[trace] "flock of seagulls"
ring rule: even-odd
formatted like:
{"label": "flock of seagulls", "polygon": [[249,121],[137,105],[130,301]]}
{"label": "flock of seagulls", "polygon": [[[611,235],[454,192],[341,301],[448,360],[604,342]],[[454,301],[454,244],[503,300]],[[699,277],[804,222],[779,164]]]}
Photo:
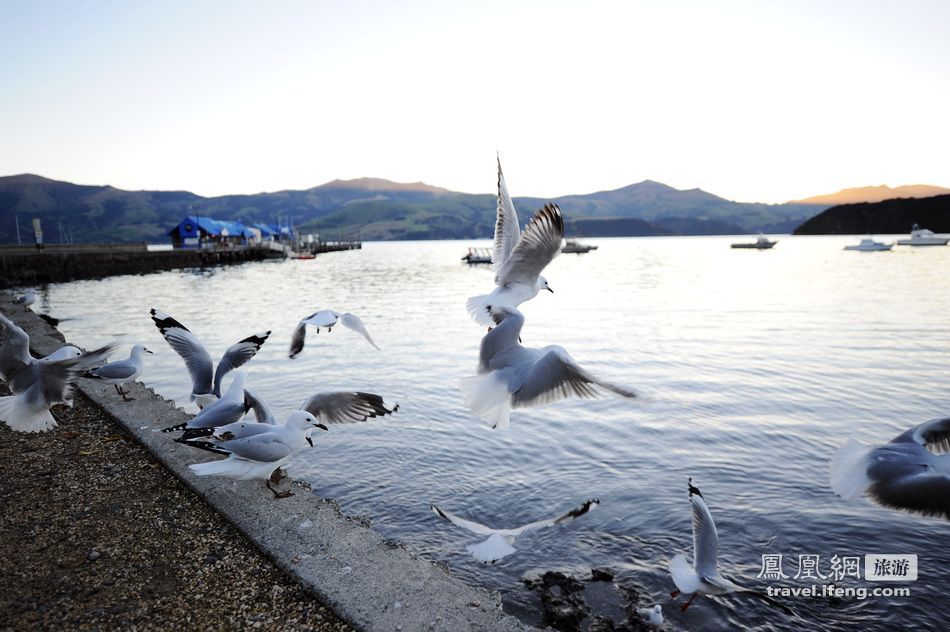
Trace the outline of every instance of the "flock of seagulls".
{"label": "flock of seagulls", "polygon": [[[579,365],[565,349],[556,345],[539,348],[523,346],[521,335],[526,319],[517,307],[545,290],[554,293],[542,272],[559,252],[565,227],[559,206],[549,203],[535,213],[522,231],[499,161],[495,233],[492,260],[495,287],[489,293],[469,298],[465,306],[474,321],[488,329],[480,343],[476,375],[461,380],[462,399],[470,410],[496,430],[508,428],[512,409],[541,406],[569,397],[591,398],[610,393],[626,400],[641,399],[633,389],[600,379]],[[200,411],[186,422],[163,429],[165,433],[181,432],[174,442],[226,458],[189,465],[193,474],[240,480],[261,480],[277,499],[293,494],[273,487],[283,477],[281,468],[300,450],[313,446],[312,434],[336,424],[360,423],[397,413],[399,405],[389,407],[381,396],[365,392],[324,392],[311,395],[280,424],[267,403],[247,388],[248,373],[239,369],[252,360],[271,335],[271,330],[251,335],[227,348],[215,366],[208,351],[189,329],[169,315],[152,308],[151,320],[168,345],[181,357],[192,381],[191,399]],[[832,460],[830,474],[831,490],[846,499],[854,499],[865,493],[884,506],[950,519],[950,454],[938,454],[950,451],[950,418],[941,418],[913,427],[883,446],[867,446],[853,440],[842,446]],[[115,344],[86,352],[70,344],[41,359],[30,355],[28,334],[0,313],[0,374],[14,394],[0,398],[0,419],[15,431],[42,432],[57,426],[50,407],[71,401],[72,386],[82,377],[110,384],[128,402],[128,392],[120,388],[141,376],[149,349],[137,343],[125,360],[105,363]],[[689,479],[687,492],[692,511],[693,563],[680,553],[673,557],[668,570],[677,589],[670,596],[690,596],[680,608],[685,612],[696,596],[744,592],[771,600],[724,577],[718,569],[718,531],[701,491]],[[492,564],[514,553],[515,538],[526,533],[569,523],[598,507],[599,500],[589,500],[566,513],[513,528],[494,528],[459,516],[433,503],[430,508],[439,518],[486,539],[466,549],[477,561]],[[358,315],[323,308],[300,320],[291,336],[289,359],[303,352],[307,327],[331,331],[338,323],[360,335],[375,349],[379,349]],[[664,622],[661,605],[637,610],[643,619],[657,628]],[[27,309],[37,298],[32,290],[16,301]],[[222,389],[225,376],[234,372],[227,390]]]}

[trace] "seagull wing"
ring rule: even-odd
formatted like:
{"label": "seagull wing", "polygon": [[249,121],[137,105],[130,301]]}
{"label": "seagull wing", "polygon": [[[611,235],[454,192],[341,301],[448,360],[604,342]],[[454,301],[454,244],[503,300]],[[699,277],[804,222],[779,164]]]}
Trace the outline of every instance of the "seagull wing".
{"label": "seagull wing", "polygon": [[295,450],[274,432],[267,432],[219,443],[218,446],[230,452],[232,455],[253,461],[267,463],[279,461],[291,455]]}
{"label": "seagull wing", "polygon": [[950,452],[950,417],[934,419],[920,424],[903,433],[891,442],[896,443],[912,441],[935,452]]}
{"label": "seagull wing", "polygon": [[248,389],[244,389],[245,406],[253,410],[257,421],[263,424],[276,425],[277,421],[270,407],[261,399]]}
{"label": "seagull wing", "polygon": [[547,205],[535,213],[514,247],[496,274],[496,284],[502,286],[512,283],[518,282],[533,286],[541,272],[560,251],[563,234],[563,221],[559,208],[555,205]]}
{"label": "seagull wing", "polygon": [[398,405],[390,409],[386,407],[381,396],[369,393],[357,392],[329,392],[315,394],[309,398],[301,405],[300,410],[304,410],[310,413],[320,421],[327,423],[350,423],[359,422],[393,413],[398,409]]}
{"label": "seagull wing", "polygon": [[611,391],[623,397],[636,398],[636,394],[628,389],[600,380],[578,365],[565,350],[559,347],[549,347],[524,375],[520,387],[513,393],[512,404],[515,408],[544,404],[573,396],[584,398],[592,398],[599,396],[598,387]]}
{"label": "seagull wing", "polygon": [[517,536],[526,532],[548,527],[559,525],[572,520],[585,514],[599,506],[600,501],[596,499],[592,499],[564,514],[557,517],[530,523],[513,529],[500,531],[502,534],[507,535]]}
{"label": "seagull wing", "polygon": [[372,339],[359,317],[350,313],[345,313],[340,316],[341,324],[350,329],[360,334],[375,348],[378,350],[380,349]]}
{"label": "seagull wing", "polygon": [[183,359],[192,380],[193,386],[192,392],[200,394],[212,393],[213,366],[211,358],[207,351],[190,330],[173,318],[153,308],[150,313],[153,321],[162,335],[175,352]]}
{"label": "seagull wing", "polygon": [[692,509],[692,525],[694,548],[694,567],[698,575],[706,578],[718,576],[717,564],[718,550],[718,535],[713,518],[702,496],[694,493],[690,498]]}
{"label": "seagull wing", "polygon": [[267,339],[271,332],[265,331],[248,337],[229,347],[223,355],[215,371],[213,393],[220,396],[221,381],[227,373],[243,365],[253,358]]}
{"label": "seagull wing", "polygon": [[274,425],[269,423],[254,422],[246,421],[239,421],[215,428],[213,433],[210,437],[210,439],[221,442],[244,438],[255,435],[263,434],[274,430]]}
{"label": "seagull wing", "polygon": [[[868,487],[868,493],[875,501],[887,507],[925,516],[942,518],[950,521],[950,475],[925,466],[909,463],[896,463],[878,462],[868,472],[874,478],[881,478]],[[940,459],[948,459],[950,456],[941,456]]]}
{"label": "seagull wing", "polygon": [[32,364],[34,360],[29,351],[29,338],[25,331],[0,312],[0,323],[3,327],[2,345],[0,345],[0,377],[9,382],[13,380],[16,375]]}
{"label": "seagull wing", "polygon": [[443,510],[433,503],[430,508],[435,514],[457,526],[479,535],[492,535],[497,531],[479,523],[462,518],[450,512]]}
{"label": "seagull wing", "polygon": [[494,242],[494,246],[492,254],[492,269],[495,274],[496,282],[504,263],[520,238],[521,232],[517,214],[506,185],[499,158],[498,163],[498,188]]}

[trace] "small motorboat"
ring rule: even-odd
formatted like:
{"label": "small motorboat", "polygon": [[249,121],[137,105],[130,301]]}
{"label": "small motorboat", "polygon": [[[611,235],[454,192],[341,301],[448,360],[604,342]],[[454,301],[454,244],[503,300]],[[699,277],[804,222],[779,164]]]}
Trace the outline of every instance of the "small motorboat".
{"label": "small motorboat", "polygon": [[310,253],[292,253],[289,255],[291,259],[300,260],[304,260],[315,259],[317,255]]}
{"label": "small motorboat", "polygon": [[894,244],[888,244],[876,241],[870,237],[871,236],[861,239],[860,244],[844,246],[844,250],[860,251],[864,252],[885,251],[891,250]]}
{"label": "small motorboat", "polygon": [[902,239],[897,241],[897,245],[920,246],[938,246],[945,245],[950,241],[950,237],[945,237],[936,235],[928,229],[921,228],[916,223],[913,224],[911,234],[909,239]]}
{"label": "small motorboat", "polygon": [[581,254],[586,253],[592,250],[595,250],[599,247],[595,245],[582,244],[576,238],[567,238],[561,249],[561,253],[574,254]]}
{"label": "small motorboat", "polygon": [[778,241],[772,241],[763,235],[759,235],[754,243],[735,243],[731,244],[731,248],[746,249],[771,249]]}
{"label": "small motorboat", "polygon": [[487,248],[472,248],[470,247],[467,254],[461,259],[469,264],[492,264],[491,249]]}

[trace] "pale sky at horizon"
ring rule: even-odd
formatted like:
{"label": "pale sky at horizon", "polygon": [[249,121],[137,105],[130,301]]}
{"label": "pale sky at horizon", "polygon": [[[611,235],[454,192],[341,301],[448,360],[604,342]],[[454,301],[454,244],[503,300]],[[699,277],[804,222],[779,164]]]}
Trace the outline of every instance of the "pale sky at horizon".
{"label": "pale sky at horizon", "polygon": [[924,183],[950,187],[950,36],[950,1],[638,1],[326,2],[117,2],[0,0],[0,176],[27,172],[84,184],[109,184],[123,189],[188,190],[205,196],[307,188],[338,178],[379,177],[401,182],[420,181],[458,191],[492,194],[495,186],[495,152],[500,152],[511,195],[550,197],[613,189],[649,178],[681,189],[698,188],[740,202],[781,202],[858,186]]}

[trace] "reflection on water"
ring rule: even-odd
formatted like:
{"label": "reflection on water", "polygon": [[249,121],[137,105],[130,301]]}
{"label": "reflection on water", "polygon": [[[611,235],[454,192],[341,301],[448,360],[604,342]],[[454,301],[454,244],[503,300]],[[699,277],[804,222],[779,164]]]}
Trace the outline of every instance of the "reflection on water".
{"label": "reflection on water", "polygon": [[[502,590],[508,609],[530,621],[535,617],[535,598],[521,586],[520,578],[549,569],[582,571],[603,566],[644,593],[644,604],[663,603],[669,629],[946,629],[947,614],[932,607],[949,590],[950,532],[946,523],[836,499],[827,486],[828,457],[849,437],[882,443],[907,427],[950,411],[950,294],[945,287],[950,248],[902,249],[881,253],[844,252],[853,237],[784,238],[770,251],[731,250],[729,237],[589,239],[601,249],[583,256],[560,255],[545,273],[555,291],[525,304],[525,345],[561,344],[585,367],[609,380],[645,391],[650,399],[637,405],[614,398],[566,402],[514,412],[508,432],[490,431],[462,406],[457,380],[474,372],[482,330],[466,317],[465,298],[491,289],[491,270],[458,262],[470,242],[368,243],[363,250],[322,255],[313,261],[268,262],[216,269],[212,275],[178,271],[50,286],[46,300],[68,338],[89,347],[121,335],[125,345],[143,341],[160,354],[150,359],[144,382],[185,406],[191,387],[181,360],[160,340],[147,311],[159,307],[191,328],[216,359],[227,346],[256,331],[272,329],[272,337],[248,367],[249,385],[269,401],[280,419],[319,390],[356,389],[376,392],[401,405],[398,415],[370,424],[332,428],[294,462],[291,472],[312,482],[316,494],[339,499],[345,511],[369,516],[378,531],[429,557],[444,560],[466,580]],[[872,553],[918,553],[921,576],[908,599],[788,600],[795,618],[743,595],[698,599],[685,615],[672,606],[667,563],[675,552],[692,551],[686,476],[699,483],[720,529],[720,564],[728,577],[761,588],[762,554],[783,553],[786,573],[794,576],[799,555],[839,556]],[[432,515],[429,502],[493,525],[512,526],[564,511],[593,496],[602,499],[600,509],[563,527],[519,537],[518,552],[494,566],[480,566],[463,549],[475,539]],[[321,307],[357,313],[382,349],[379,353],[349,329],[309,334],[304,353],[289,361],[287,351],[295,322]]]}

